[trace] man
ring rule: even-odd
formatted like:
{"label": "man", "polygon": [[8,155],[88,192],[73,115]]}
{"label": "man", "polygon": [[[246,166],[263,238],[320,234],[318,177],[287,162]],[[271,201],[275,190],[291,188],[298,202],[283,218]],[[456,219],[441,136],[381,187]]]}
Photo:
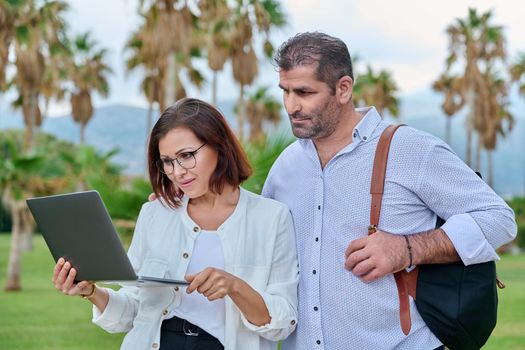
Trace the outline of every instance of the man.
{"label": "man", "polygon": [[[494,249],[516,237],[516,227],[513,211],[471,170],[462,162],[444,142],[430,135],[408,127],[399,128],[392,140],[378,232],[367,237],[370,213],[370,181],[375,150],[380,135],[387,125],[373,107],[355,109],[352,100],[353,76],[351,59],[346,45],[339,39],[320,33],[304,33],[291,38],[281,46],[275,58],[279,71],[279,84],[294,135],[300,139],[284,150],[272,167],[263,190],[263,195],[285,203],[291,208],[296,230],[300,274],[298,329],[284,343],[283,349],[316,349],[337,350],[360,349],[440,349],[441,344],[424,323],[411,299],[412,329],[407,337],[400,328],[398,294],[392,273],[407,268],[410,264],[441,263],[462,260],[466,265],[499,259]],[[441,228],[435,229],[437,215],[447,221]],[[410,255],[404,235],[409,235],[411,250]]]}

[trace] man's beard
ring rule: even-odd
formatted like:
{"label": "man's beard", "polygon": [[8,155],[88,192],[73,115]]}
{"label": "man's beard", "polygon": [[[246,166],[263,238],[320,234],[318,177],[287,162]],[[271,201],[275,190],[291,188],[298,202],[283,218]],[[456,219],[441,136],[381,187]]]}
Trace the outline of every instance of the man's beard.
{"label": "man's beard", "polygon": [[[328,103],[327,105],[309,114],[303,114],[299,112],[289,116],[293,133],[297,138],[306,139],[317,139],[326,137],[330,135],[335,131],[339,121],[340,110],[335,104]],[[312,124],[307,127],[294,126],[293,119],[309,119]]]}

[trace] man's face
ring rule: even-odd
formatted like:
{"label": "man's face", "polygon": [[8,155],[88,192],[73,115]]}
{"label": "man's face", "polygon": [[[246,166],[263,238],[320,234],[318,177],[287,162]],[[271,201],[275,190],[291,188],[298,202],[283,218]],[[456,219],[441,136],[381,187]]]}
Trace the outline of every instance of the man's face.
{"label": "man's face", "polygon": [[283,99],[286,110],[289,117],[293,133],[296,137],[301,138],[318,139],[330,136],[335,130],[339,122],[341,109],[336,97],[326,83],[318,80],[315,75],[315,65],[305,65],[293,68],[287,71],[281,70],[279,73],[279,86],[283,91]]}

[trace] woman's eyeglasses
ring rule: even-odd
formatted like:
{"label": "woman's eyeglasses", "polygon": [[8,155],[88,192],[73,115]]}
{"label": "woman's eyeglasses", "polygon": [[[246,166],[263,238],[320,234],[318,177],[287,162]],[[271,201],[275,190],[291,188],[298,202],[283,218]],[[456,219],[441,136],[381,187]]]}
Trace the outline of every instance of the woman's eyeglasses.
{"label": "woman's eyeglasses", "polygon": [[175,159],[167,158],[161,158],[156,161],[156,165],[160,172],[167,175],[171,175],[174,172],[175,162],[184,169],[188,170],[194,168],[196,165],[196,159],[195,155],[202,147],[206,145],[206,142],[199,147],[193,151],[188,151],[180,153]]}

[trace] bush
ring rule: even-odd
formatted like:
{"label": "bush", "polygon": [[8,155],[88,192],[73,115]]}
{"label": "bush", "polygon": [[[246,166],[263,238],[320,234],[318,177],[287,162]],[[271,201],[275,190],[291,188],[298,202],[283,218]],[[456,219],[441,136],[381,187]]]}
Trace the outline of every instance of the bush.
{"label": "bush", "polygon": [[134,224],[137,218],[143,203],[148,200],[148,195],[152,192],[151,187],[149,182],[142,178],[136,178],[129,180],[124,180],[124,183],[112,181],[106,181],[102,179],[89,183],[91,187],[99,192],[115,225],[120,233],[124,235],[132,235],[134,228]]}
{"label": "bush", "polygon": [[525,197],[514,197],[509,202],[509,204],[514,211],[516,216],[516,221],[518,225],[518,232],[516,242],[522,249],[525,249]]}

